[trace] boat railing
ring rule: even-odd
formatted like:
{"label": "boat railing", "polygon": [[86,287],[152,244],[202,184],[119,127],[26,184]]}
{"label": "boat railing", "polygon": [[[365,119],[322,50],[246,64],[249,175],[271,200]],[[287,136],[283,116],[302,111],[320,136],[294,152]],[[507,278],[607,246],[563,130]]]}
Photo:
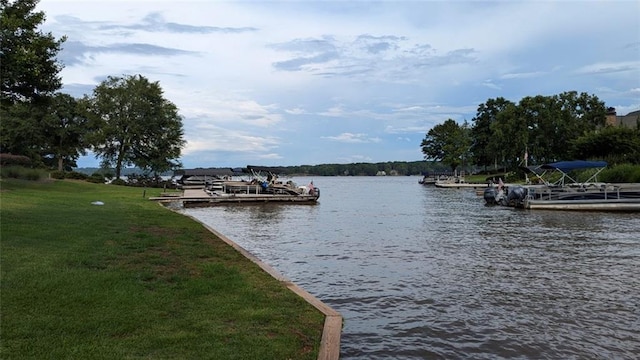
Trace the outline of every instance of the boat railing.
{"label": "boat railing", "polygon": [[621,186],[616,184],[609,184],[605,183],[595,184],[591,184],[576,184],[576,186],[568,186],[568,185],[557,187],[547,187],[537,190],[533,187],[528,188],[526,196],[524,197],[526,201],[533,200],[553,200],[562,194],[569,194],[573,192],[578,193],[592,193],[599,192],[603,194],[603,200],[612,199],[621,199]]}

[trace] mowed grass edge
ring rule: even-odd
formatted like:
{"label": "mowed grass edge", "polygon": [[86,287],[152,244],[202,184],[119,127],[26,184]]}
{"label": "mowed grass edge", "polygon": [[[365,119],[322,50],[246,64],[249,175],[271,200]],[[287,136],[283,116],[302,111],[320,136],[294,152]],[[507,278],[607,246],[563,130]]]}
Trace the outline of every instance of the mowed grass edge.
{"label": "mowed grass edge", "polygon": [[[143,191],[149,196],[159,195],[161,190],[136,188],[71,181],[28,181],[5,179],[0,181],[0,316],[0,358],[5,359],[116,359],[317,359],[325,316],[194,220],[163,208],[143,197]],[[91,205],[99,200],[105,205]]]}

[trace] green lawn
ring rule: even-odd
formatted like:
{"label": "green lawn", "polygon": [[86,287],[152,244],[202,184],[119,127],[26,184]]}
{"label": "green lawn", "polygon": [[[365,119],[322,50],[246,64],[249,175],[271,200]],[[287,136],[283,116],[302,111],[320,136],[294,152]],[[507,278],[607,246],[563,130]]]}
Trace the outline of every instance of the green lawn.
{"label": "green lawn", "polygon": [[[143,189],[72,181],[28,181],[5,179],[0,181],[0,267],[1,273],[0,313],[0,359],[315,359],[318,353],[324,320],[323,315],[195,221],[166,209],[143,197]],[[146,196],[160,195],[161,189],[146,189]],[[103,201],[104,205],[91,205],[95,201]]]}

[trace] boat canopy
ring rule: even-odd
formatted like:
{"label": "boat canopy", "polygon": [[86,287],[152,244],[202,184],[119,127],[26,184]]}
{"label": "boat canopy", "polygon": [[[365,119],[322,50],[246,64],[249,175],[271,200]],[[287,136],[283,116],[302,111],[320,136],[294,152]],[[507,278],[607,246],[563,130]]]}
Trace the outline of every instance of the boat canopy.
{"label": "boat canopy", "polygon": [[565,186],[566,180],[564,179],[569,179],[574,184],[579,184],[576,180],[569,176],[568,173],[573,170],[590,169],[597,169],[592,176],[582,184],[597,181],[597,175],[607,166],[607,162],[603,161],[592,161],[576,160],[574,161],[564,161],[545,164],[540,166],[540,169],[549,170],[558,170],[562,175],[561,179],[555,183],[558,185]]}
{"label": "boat canopy", "polygon": [[233,170],[229,168],[195,168],[193,169],[180,169],[174,171],[174,176],[182,176],[186,177],[193,176],[230,176],[234,174]]}
{"label": "boat canopy", "polygon": [[574,170],[593,168],[604,168],[608,165],[606,161],[592,161],[577,160],[573,161],[564,161],[544,164],[539,167],[543,169],[548,169],[559,170],[563,172],[568,172]]}
{"label": "boat canopy", "polygon": [[258,166],[248,165],[245,172],[249,173],[256,172],[264,172],[276,174],[281,174],[286,173],[286,169],[283,167],[278,167]]}

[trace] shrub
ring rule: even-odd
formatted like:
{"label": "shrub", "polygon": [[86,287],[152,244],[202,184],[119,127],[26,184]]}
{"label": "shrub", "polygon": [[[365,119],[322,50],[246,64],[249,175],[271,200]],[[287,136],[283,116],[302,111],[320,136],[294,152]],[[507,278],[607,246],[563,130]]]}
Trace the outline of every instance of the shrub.
{"label": "shrub", "polygon": [[72,171],[73,172],[68,172],[65,174],[65,178],[69,179],[82,180],[86,180],[88,177],[89,176],[85,174],[80,172]]}
{"label": "shrub", "polygon": [[111,184],[115,185],[119,185],[123,186],[128,184],[127,183],[125,180],[121,179],[116,179],[112,181]]}
{"label": "shrub", "polygon": [[26,168],[22,166],[17,166],[3,166],[0,170],[0,176],[4,178],[13,178],[27,180],[35,181],[40,180],[47,177],[46,172],[41,169],[34,169]]}
{"label": "shrub", "polygon": [[636,165],[626,164],[620,164],[622,165],[617,165],[611,168],[606,169],[600,174],[599,179],[600,181],[617,183],[624,182],[640,182],[640,166]]}
{"label": "shrub", "polygon": [[66,175],[65,176],[65,172],[56,170],[51,172],[50,173],[50,177],[56,179],[64,179]]}
{"label": "shrub", "polygon": [[105,177],[100,173],[93,173],[91,176],[86,179],[86,181],[93,183],[105,183]]}
{"label": "shrub", "polygon": [[15,165],[22,166],[30,166],[31,164],[31,160],[29,157],[20,155],[15,155],[7,153],[0,153],[0,165],[5,166]]}
{"label": "shrub", "polygon": [[128,176],[128,180],[127,185],[132,186],[138,187],[161,188],[175,188],[175,184],[169,180],[163,180],[161,176],[148,175],[142,174],[132,174]]}

